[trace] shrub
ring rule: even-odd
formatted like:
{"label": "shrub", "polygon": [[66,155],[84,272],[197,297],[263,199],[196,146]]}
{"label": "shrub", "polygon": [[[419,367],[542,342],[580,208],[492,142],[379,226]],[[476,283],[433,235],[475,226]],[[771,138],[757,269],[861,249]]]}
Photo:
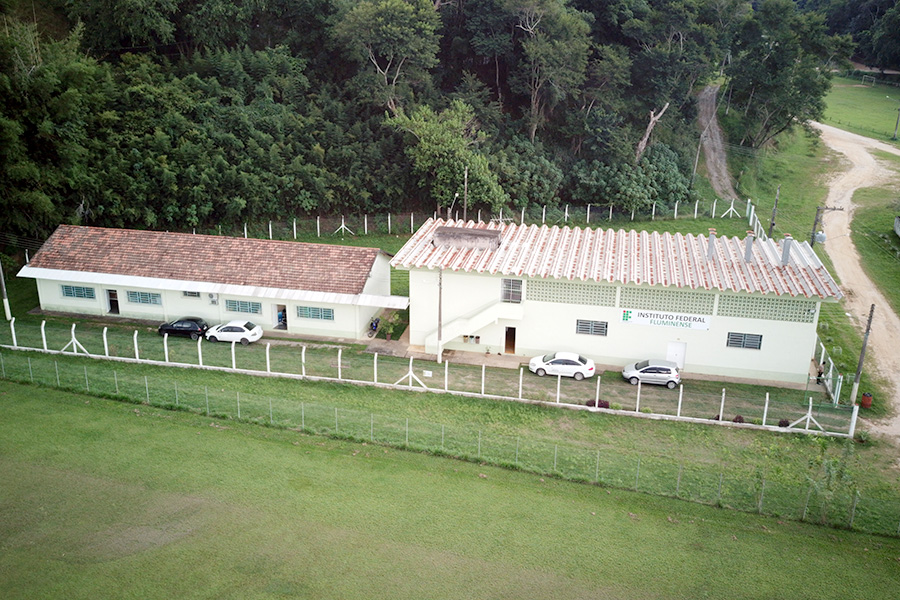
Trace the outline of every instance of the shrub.
{"label": "shrub", "polygon": [[609,402],[604,400],[599,400],[599,402],[593,400],[589,400],[586,402],[586,406],[592,407],[605,408],[609,408]]}
{"label": "shrub", "polygon": [[790,425],[790,421],[787,419],[782,419],[778,421],[778,426],[784,428],[788,427]]}
{"label": "shrub", "polygon": [[622,405],[618,403],[612,403],[609,408],[610,408],[613,410],[622,410]]}
{"label": "shrub", "polygon": [[610,408],[610,404],[608,401],[604,400],[600,400],[598,404],[599,409],[600,408],[606,408],[606,409]]}
{"label": "shrub", "polygon": [[745,421],[742,415],[737,415],[733,418],[733,422],[736,423],[744,423]]}
{"label": "shrub", "polygon": [[652,413],[652,411],[650,408],[646,407],[642,408],[640,410],[641,413],[648,414]]}
{"label": "shrub", "polygon": [[721,418],[719,414],[716,414],[711,420],[717,421],[721,420]]}
{"label": "shrub", "polygon": [[865,430],[858,430],[855,434],[855,440],[859,443],[865,444],[869,442],[871,438],[869,432]]}

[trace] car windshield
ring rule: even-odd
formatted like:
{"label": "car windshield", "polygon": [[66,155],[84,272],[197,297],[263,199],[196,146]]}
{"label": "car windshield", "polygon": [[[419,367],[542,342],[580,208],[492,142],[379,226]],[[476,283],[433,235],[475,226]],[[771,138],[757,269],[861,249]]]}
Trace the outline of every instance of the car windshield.
{"label": "car windshield", "polygon": [[254,323],[250,322],[246,322],[243,326],[249,331],[249,330],[253,330],[256,326]]}
{"label": "car windshield", "polygon": [[578,358],[578,360],[581,364],[586,365],[588,361],[589,360],[584,357],[579,355]]}
{"label": "car windshield", "polygon": [[553,354],[549,354],[542,357],[542,362],[547,363],[553,360],[554,360],[555,356],[556,356],[554,352]]}
{"label": "car windshield", "polygon": [[640,370],[641,370],[649,366],[649,360],[645,360],[635,364],[635,369]]}

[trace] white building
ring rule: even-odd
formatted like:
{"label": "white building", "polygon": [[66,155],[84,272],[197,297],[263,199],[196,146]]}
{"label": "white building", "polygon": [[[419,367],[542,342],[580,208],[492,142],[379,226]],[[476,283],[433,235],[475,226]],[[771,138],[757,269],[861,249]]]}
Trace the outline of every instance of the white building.
{"label": "white building", "polygon": [[[358,339],[364,337],[371,318],[382,308],[405,309],[409,302],[405,297],[390,296],[389,256],[379,249],[189,234],[61,225],[18,275],[36,279],[41,308],[50,311],[166,321],[183,316],[199,316],[212,324],[248,318],[268,330],[280,329],[294,334]],[[287,321],[279,326],[280,316]]]}
{"label": "white building", "polygon": [[604,364],[621,365],[643,358],[665,358],[676,362],[689,372],[796,382],[806,381],[816,343],[816,328],[821,302],[837,302],[842,295],[829,273],[806,242],[724,238],[664,233],[428,220],[391,261],[393,267],[410,270],[410,343],[436,355],[446,349],[530,356],[557,350],[573,350]]}

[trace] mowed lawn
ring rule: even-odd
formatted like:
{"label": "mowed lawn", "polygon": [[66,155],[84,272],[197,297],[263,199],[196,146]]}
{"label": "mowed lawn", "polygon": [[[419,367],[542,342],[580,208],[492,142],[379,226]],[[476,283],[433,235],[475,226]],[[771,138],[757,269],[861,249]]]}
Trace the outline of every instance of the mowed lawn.
{"label": "mowed lawn", "polygon": [[0,598],[81,598],[602,598],[625,599],[682,598],[895,598],[900,571],[900,540],[863,535],[552,479],[371,445],[350,443],[0,381]]}

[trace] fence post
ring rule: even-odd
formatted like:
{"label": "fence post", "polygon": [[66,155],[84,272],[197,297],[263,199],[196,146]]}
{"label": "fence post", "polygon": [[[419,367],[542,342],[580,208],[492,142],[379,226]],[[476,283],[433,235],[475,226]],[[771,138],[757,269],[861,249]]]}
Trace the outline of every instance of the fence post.
{"label": "fence post", "polygon": [[164,333],[163,337],[164,347],[164,359],[167,364],[169,361],[169,353],[167,341],[168,339],[168,333]]}
{"label": "fence post", "polygon": [[413,384],[413,357],[410,357],[408,374],[409,386],[411,388]]}
{"label": "fence post", "polygon": [[[118,371],[114,370],[114,376],[115,390],[117,395],[119,393],[119,389],[117,377],[117,372]],[[57,379],[58,385],[59,387],[59,382],[58,369],[57,367]]]}
{"label": "fence post", "polygon": [[373,383],[376,384],[378,383],[378,364],[377,366],[378,359],[378,355],[377,351],[374,355],[373,362]]}
{"label": "fence post", "polygon": [[388,213],[387,218],[387,225],[388,233],[390,236],[391,232],[391,217],[390,213]]}
{"label": "fence post", "polygon": [[270,220],[268,225],[269,235],[269,239],[271,240],[273,239],[272,228],[272,221]]}
{"label": "fence post", "polygon": [[545,224],[546,220],[546,205],[543,205],[542,210],[542,215],[541,220],[542,224]]}
{"label": "fence post", "polygon": [[586,222],[589,226],[590,222],[590,219],[591,205],[589,204],[587,205],[586,214]]}
{"label": "fence post", "polygon": [[762,421],[762,425],[764,426],[766,425],[767,415],[769,407],[770,396],[769,392],[767,392],[766,397],[763,416]]}
{"label": "fence post", "polygon": [[266,343],[266,369],[267,373],[271,373],[270,352],[270,343]]}
{"label": "fence post", "polygon": [[481,395],[484,396],[485,392],[485,364],[482,364],[481,383]]}
{"label": "fence post", "polygon": [[682,404],[683,396],[683,383],[679,385],[679,395],[677,409],[676,417],[680,417],[681,415]]}
{"label": "fence post", "polygon": [[678,211],[679,201],[676,201],[675,205],[674,206],[674,219],[677,219],[678,217]]}
{"label": "fence post", "polygon": [[561,375],[558,375],[557,378],[556,400],[557,405],[558,404],[560,403],[561,381]]}
{"label": "fence post", "polygon": [[699,200],[698,200],[696,201],[695,202],[694,215],[694,219],[697,219],[698,214]]}
{"label": "fence post", "polygon": [[565,208],[564,215],[564,222],[567,223],[568,221],[568,213],[569,205],[567,204]]}
{"label": "fence post", "polygon": [[236,342],[232,340],[231,345],[232,370],[236,370],[236,365],[235,348]]}
{"label": "fence post", "polygon": [[296,241],[297,236],[296,219],[297,218],[293,218],[293,239],[295,239]]}
{"label": "fence post", "polygon": [[[135,330],[133,336],[133,342],[135,358],[136,360],[140,360],[139,357],[139,351],[137,338],[138,336],[138,332],[139,331]],[[73,335],[74,337],[74,333],[73,331]]]}
{"label": "fence post", "polygon": [[640,378],[638,381],[637,388],[636,401],[636,405],[635,412],[640,412],[640,400],[642,384]]}
{"label": "fence post", "polygon": [[655,218],[656,202],[654,202],[652,206],[651,217],[651,221],[656,219]]}
{"label": "fence post", "polygon": [[520,221],[520,225],[524,225],[525,208],[524,210],[524,207],[521,211]]}
{"label": "fence post", "polygon": [[631,214],[631,221],[634,221],[635,211],[635,210],[633,207]]}
{"label": "fence post", "polygon": [[316,227],[317,237],[321,237],[320,222],[320,216],[317,216],[316,221]]}
{"label": "fence post", "polygon": [[854,438],[858,415],[859,409],[859,404],[853,406],[850,427],[848,436],[852,439]]}
{"label": "fence post", "polygon": [[481,213],[481,209],[479,209],[477,213],[477,222],[480,223],[482,222]]}
{"label": "fence post", "polygon": [[714,218],[715,216],[717,202],[717,198],[715,198],[713,203],[710,216]]}
{"label": "fence post", "polygon": [[14,316],[10,321],[10,326],[13,344],[13,348],[17,347],[17,339],[15,329],[15,322],[16,318]]}
{"label": "fence post", "polygon": [[304,377],[306,376],[305,359],[306,346],[303,346],[301,352],[301,376]]}
{"label": "fence post", "polygon": [[248,238],[247,225],[246,221],[244,224],[243,230],[244,228],[244,237],[245,239]]}
{"label": "fence post", "polygon": [[518,392],[518,399],[520,400],[522,399],[523,379],[523,369],[524,368],[520,367],[519,375]]}
{"label": "fence post", "polygon": [[449,362],[445,360],[444,387],[444,391],[448,391],[449,387]]}
{"label": "fence post", "polygon": [[337,366],[338,372],[338,380],[342,380],[342,348],[338,348],[338,358],[337,356],[338,362]]}
{"label": "fence post", "polygon": [[42,346],[44,351],[47,351],[47,345],[45,329],[46,321],[42,320],[41,326]]}
{"label": "fence post", "polygon": [[609,210],[608,222],[609,221],[611,221],[613,212],[613,206],[611,203]]}
{"label": "fence post", "polygon": [[364,216],[364,234],[366,235],[368,234],[367,215],[366,213]]}
{"label": "fence post", "polygon": [[107,335],[107,327],[103,327],[103,334],[104,352],[106,357],[109,357],[109,349]]}
{"label": "fence post", "polygon": [[203,366],[202,348],[201,345],[203,340],[202,336],[198,338],[197,342],[197,346],[198,358],[199,366]]}
{"label": "fence post", "polygon": [[241,419],[240,404],[240,394],[238,390],[236,393],[237,414],[237,419],[239,420]]}
{"label": "fence post", "polygon": [[812,409],[812,397],[809,397],[808,406],[808,411],[806,417],[806,418],[805,428],[808,432],[811,419]]}
{"label": "fence post", "polygon": [[601,380],[601,376],[597,374],[597,383],[595,395],[595,408],[600,408],[599,406],[600,390]]}
{"label": "fence post", "polygon": [[724,419],[724,407],[726,390],[724,387],[722,390],[722,394],[719,413],[719,419],[720,421]]}
{"label": "fence post", "polygon": [[[60,382],[58,365],[58,361],[54,361],[56,374],[57,387],[60,387]],[[115,376],[115,372],[114,370],[114,374]]]}

